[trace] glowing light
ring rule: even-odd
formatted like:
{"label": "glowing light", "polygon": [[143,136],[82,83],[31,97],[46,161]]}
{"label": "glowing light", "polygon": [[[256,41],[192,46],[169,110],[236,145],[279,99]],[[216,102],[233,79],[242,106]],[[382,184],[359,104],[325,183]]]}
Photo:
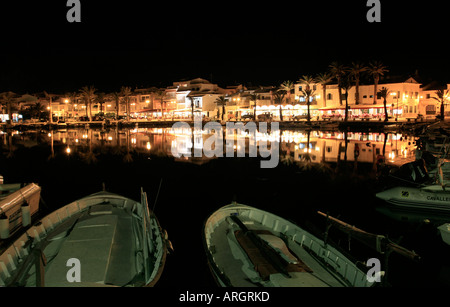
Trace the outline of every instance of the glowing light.
{"label": "glowing light", "polygon": [[68,146],[66,150],[67,154],[70,154],[71,152],[70,146],[69,148]]}

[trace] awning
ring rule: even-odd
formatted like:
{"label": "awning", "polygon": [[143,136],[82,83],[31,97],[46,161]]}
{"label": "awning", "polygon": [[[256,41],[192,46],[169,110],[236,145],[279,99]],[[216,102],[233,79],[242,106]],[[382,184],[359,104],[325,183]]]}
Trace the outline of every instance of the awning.
{"label": "awning", "polygon": [[[384,105],[349,105],[349,109],[355,110],[360,109],[375,109],[384,108]],[[345,110],[345,105],[337,107],[329,107],[319,108],[320,111],[340,110]],[[389,108],[392,106],[390,105],[386,106]]]}
{"label": "awning", "polygon": [[140,110],[135,113],[140,113],[155,112],[159,111],[161,110],[153,109],[142,109],[144,110]]}
{"label": "awning", "polygon": [[[192,112],[192,109],[190,108],[187,108],[183,109],[173,110],[173,112]],[[194,109],[194,112],[202,112],[202,109]]]}

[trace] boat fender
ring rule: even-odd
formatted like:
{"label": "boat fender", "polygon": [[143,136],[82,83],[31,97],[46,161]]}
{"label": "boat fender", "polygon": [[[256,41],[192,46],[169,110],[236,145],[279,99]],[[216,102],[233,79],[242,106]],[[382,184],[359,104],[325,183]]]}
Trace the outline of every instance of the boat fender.
{"label": "boat fender", "polygon": [[0,239],[7,239],[9,236],[9,219],[3,211],[0,215]]}
{"label": "boat fender", "polygon": [[28,203],[28,202],[24,201],[26,202],[21,206],[22,220],[22,226],[25,227],[31,224],[31,218],[30,207]]}

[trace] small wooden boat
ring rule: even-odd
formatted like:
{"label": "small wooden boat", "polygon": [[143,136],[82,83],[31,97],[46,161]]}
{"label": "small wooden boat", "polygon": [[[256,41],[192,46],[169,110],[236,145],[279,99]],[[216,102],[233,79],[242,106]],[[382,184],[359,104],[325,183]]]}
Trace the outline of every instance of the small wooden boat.
{"label": "small wooden boat", "polygon": [[305,287],[348,286],[367,287],[376,284],[368,280],[365,273],[339,251],[291,222],[265,211],[241,204],[232,204],[223,207],[216,211],[207,219],[204,229],[204,243],[210,268],[219,285],[227,287],[250,287],[254,286],[275,287]]}
{"label": "small wooden boat", "polygon": [[85,287],[98,286],[153,286],[158,280],[164,267],[168,243],[166,233],[162,230],[156,217],[148,208],[146,193],[142,193],[141,202],[107,192],[99,192],[73,202],[55,211],[42,219],[30,228],[0,255],[0,286],[81,286]]}

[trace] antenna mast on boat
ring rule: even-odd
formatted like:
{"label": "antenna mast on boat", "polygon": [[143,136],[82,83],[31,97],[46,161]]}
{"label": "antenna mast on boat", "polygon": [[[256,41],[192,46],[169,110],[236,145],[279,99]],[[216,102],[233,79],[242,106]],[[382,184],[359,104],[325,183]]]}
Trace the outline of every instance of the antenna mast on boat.
{"label": "antenna mast on boat", "polygon": [[160,181],[156,197],[155,198],[154,204],[153,205],[152,212],[155,212],[155,209],[158,198],[160,191],[162,183],[163,178],[161,178]]}

